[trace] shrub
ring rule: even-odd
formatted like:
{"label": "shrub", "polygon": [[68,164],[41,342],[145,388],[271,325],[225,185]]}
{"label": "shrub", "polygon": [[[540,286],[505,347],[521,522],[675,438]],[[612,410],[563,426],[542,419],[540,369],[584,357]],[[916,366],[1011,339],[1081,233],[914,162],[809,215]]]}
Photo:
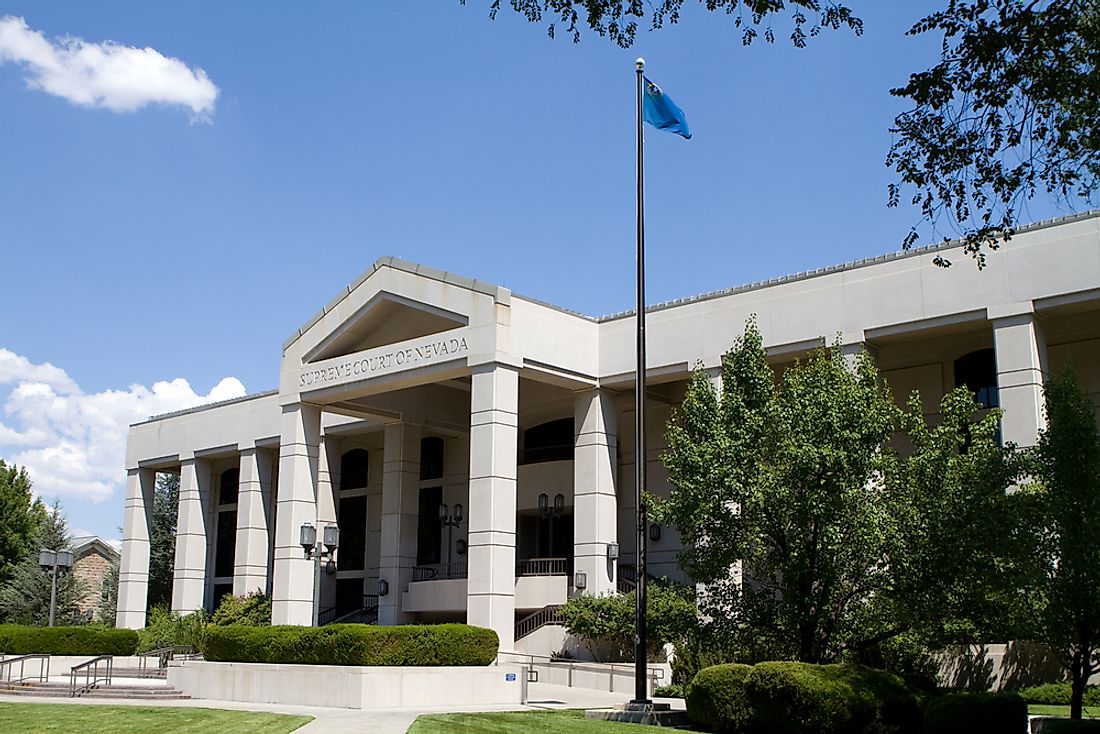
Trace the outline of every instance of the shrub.
{"label": "shrub", "polygon": [[[635,591],[628,594],[592,595],[575,596],[562,606],[560,611],[565,629],[583,640],[595,660],[610,661],[633,659],[633,643],[635,619]],[[656,579],[647,588],[647,659],[657,661],[664,644],[681,640],[697,626],[697,613],[694,601],[694,591],[665,579]]]}
{"label": "shrub", "polygon": [[750,719],[751,709],[744,683],[753,668],[747,665],[731,663],[707,667],[697,673],[687,689],[686,701],[688,715],[693,724],[715,732],[735,732],[747,726]]}
{"label": "shrub", "polygon": [[696,724],[720,732],[752,731],[761,734],[790,734],[812,732],[816,734],[919,733],[921,717],[916,697],[896,675],[848,664],[821,666],[792,662],[769,662],[754,666],[724,665],[703,669],[689,687],[687,702],[689,718]]}
{"label": "shrub", "polygon": [[146,627],[138,632],[139,641],[138,652],[146,652],[171,646],[188,645],[200,650],[204,628],[207,624],[206,613],[202,610],[186,615],[171,611],[167,607],[159,606],[150,610],[147,616]]}
{"label": "shrub", "polygon": [[[1028,704],[1065,705],[1069,705],[1071,696],[1071,684],[1067,681],[1057,683],[1050,683],[1024,688],[1018,692]],[[1085,691],[1083,700],[1084,706],[1100,706],[1100,687],[1094,686],[1088,686]]]}
{"label": "shrub", "polygon": [[259,627],[210,625],[206,628],[202,648],[205,658],[212,661],[338,665],[394,666],[485,666],[495,659],[500,641],[492,630],[460,624],[388,626],[383,627],[357,624],[333,624],[322,627],[277,626]]}
{"label": "shrub", "polygon": [[684,698],[685,696],[683,686],[678,684],[670,684],[672,685],[659,686],[654,689],[653,696],[660,698]]}
{"label": "shrub", "polygon": [[924,731],[928,734],[970,734],[981,731],[998,732],[1026,731],[1028,726],[1027,704],[1018,693],[953,693],[932,700],[926,707],[924,717]]}
{"label": "shrub", "polygon": [[210,624],[223,626],[232,625],[255,626],[270,626],[271,614],[271,600],[269,596],[259,591],[239,596],[228,594],[223,596],[217,608],[210,619]]}
{"label": "shrub", "polygon": [[15,625],[0,625],[0,650],[9,655],[34,654],[69,655],[133,655],[138,645],[138,635],[134,630],[87,626],[75,627],[34,627]]}

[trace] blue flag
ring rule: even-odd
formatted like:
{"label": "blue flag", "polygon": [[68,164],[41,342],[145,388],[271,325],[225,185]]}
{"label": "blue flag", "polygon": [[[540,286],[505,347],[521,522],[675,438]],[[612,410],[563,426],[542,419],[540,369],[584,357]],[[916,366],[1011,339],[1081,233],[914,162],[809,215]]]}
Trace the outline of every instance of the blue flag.
{"label": "blue flag", "polygon": [[645,77],[644,86],[643,119],[658,129],[676,133],[687,139],[692,138],[684,112],[657,85]]}

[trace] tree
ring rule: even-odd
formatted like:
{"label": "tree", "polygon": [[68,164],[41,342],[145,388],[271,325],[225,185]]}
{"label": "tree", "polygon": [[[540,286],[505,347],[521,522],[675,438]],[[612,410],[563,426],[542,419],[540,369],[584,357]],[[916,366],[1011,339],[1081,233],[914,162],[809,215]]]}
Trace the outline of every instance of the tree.
{"label": "tree", "polygon": [[[859,655],[905,632],[955,628],[961,618],[981,632],[996,615],[1011,534],[1001,523],[1007,488],[1019,473],[1011,454],[996,443],[998,412],[978,419],[979,406],[964,389],[947,395],[941,404],[942,422],[932,430],[924,422],[919,396],[914,395],[905,414],[898,408],[865,352],[850,366],[838,347],[820,350],[777,377],[767,362],[755,323],[749,322],[743,335],[723,358],[720,394],[702,370],[693,373],[683,404],[669,424],[665,463],[673,488],[667,500],[653,502],[656,521],[675,525],[685,545],[679,562],[693,579],[707,585],[699,603],[713,634],[727,638],[742,659],[789,658],[818,663]],[[890,441],[904,426],[914,447],[907,458],[900,457]],[[740,564],[744,571],[744,582],[733,572]]]}
{"label": "tree", "polygon": [[1048,381],[1046,388],[1047,428],[1041,432],[1038,447],[1038,474],[1043,486],[1037,489],[1039,502],[1045,510],[1047,522],[1043,525],[1034,547],[1042,562],[1041,575],[1035,590],[1046,603],[1039,608],[1038,617],[1042,637],[1055,651],[1069,671],[1071,679],[1071,718],[1081,718],[1084,692],[1089,676],[1100,671],[1100,436],[1097,429],[1094,404],[1079,386],[1070,368]]}
{"label": "tree", "polygon": [[[623,48],[628,48],[633,44],[640,21],[655,30],[669,24],[677,23],[685,0],[659,0],[649,3],[630,0],[509,0],[510,8],[531,22],[540,23],[548,16],[547,32],[552,39],[561,25],[574,42],[580,42],[582,25]],[[741,30],[743,44],[750,44],[762,34],[766,41],[773,42],[776,36],[770,22],[775,15],[788,15],[793,26],[789,37],[795,46],[804,46],[808,37],[816,36],[824,29],[850,28],[858,35],[862,33],[862,22],[844,4],[826,0],[701,0],[708,11],[721,11],[732,18],[734,27]],[[490,18],[494,19],[502,6],[501,0],[494,0],[490,5]],[[585,12],[583,20],[579,8]]]}
{"label": "tree", "polygon": [[[40,625],[48,624],[51,593],[51,573],[44,572],[39,565],[38,552],[26,554],[15,567],[10,579],[0,586],[0,620],[9,623]],[[57,624],[79,624],[87,621],[79,606],[84,593],[84,585],[70,572],[58,572],[55,614]],[[39,528],[34,539],[34,547],[57,550],[70,548],[70,540],[65,519],[58,502],[46,514],[46,520]]]}
{"label": "tree", "polygon": [[118,560],[112,560],[101,584],[100,597],[96,612],[96,620],[113,628],[116,620],[120,566]]}
{"label": "tree", "polygon": [[44,521],[46,512],[40,500],[33,497],[31,481],[25,469],[0,461],[0,584],[8,578],[16,564],[29,553],[38,553],[33,541],[39,528]]}
{"label": "tree", "polygon": [[170,606],[173,585],[179,489],[179,476],[175,474],[158,474],[154,492],[152,523],[150,530],[150,567],[147,609],[159,606]]}
{"label": "tree", "polygon": [[[595,659],[623,660],[632,658],[635,626],[635,596],[633,591],[628,594],[584,595],[573,597],[561,609],[565,629],[583,640]],[[689,590],[666,580],[652,582],[647,591],[647,656],[651,661],[656,659],[661,648],[666,644],[684,639],[695,625],[697,611]]]}
{"label": "tree", "polygon": [[[1075,196],[1088,201],[1096,194],[1100,170],[1100,4],[1095,0],[951,0],[946,9],[921,19],[909,30],[911,35],[935,32],[943,35],[941,60],[929,69],[912,74],[908,83],[890,93],[912,101],[914,107],[895,118],[895,140],[886,160],[899,176],[901,183],[916,189],[911,201],[920,207],[926,223],[948,218],[964,235],[965,249],[985,265],[984,246],[995,250],[1001,237],[1010,237],[1023,204],[1041,190],[1069,203]],[[889,205],[898,205],[901,188],[894,183],[889,190]],[[915,227],[905,242],[907,247],[920,237]],[[951,264],[940,257],[938,264]]]}

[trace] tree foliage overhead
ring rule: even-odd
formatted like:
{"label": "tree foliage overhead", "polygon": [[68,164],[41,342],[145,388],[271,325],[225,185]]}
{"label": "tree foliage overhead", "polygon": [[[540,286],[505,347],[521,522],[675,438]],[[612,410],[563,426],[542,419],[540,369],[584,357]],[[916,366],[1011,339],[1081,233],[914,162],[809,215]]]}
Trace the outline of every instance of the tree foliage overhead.
{"label": "tree foliage overhead", "polygon": [[[622,48],[628,48],[633,45],[639,26],[654,29],[678,22],[685,0],[654,0],[650,3],[639,0],[506,0],[511,9],[533,23],[547,23],[547,32],[552,39],[560,29],[578,43],[584,26]],[[797,47],[804,46],[808,38],[818,35],[824,29],[849,28],[858,35],[863,31],[862,21],[844,4],[830,0],[698,0],[707,11],[720,12],[732,18],[734,27],[740,30],[742,43],[748,45],[760,36],[769,43],[775,41],[775,31],[771,24],[775,16],[788,16],[791,25],[790,40]],[[495,19],[505,0],[493,0],[490,5],[489,17]]]}
{"label": "tree foliage overhead", "polygon": [[[916,22],[909,34],[943,34],[941,60],[929,69],[911,74],[908,84],[891,92],[912,102],[914,107],[895,118],[895,140],[886,160],[899,176],[901,184],[915,189],[912,200],[928,223],[949,219],[964,235],[965,249],[985,265],[984,247],[996,249],[1000,238],[1011,235],[1023,205],[1040,191],[1065,201],[1095,197],[1100,169],[1100,2],[1093,0],[948,0],[947,7]],[[890,185],[889,205],[898,205],[902,190],[897,183]],[[905,242],[910,246],[919,236],[915,227]]]}
{"label": "tree foliage overhead", "polygon": [[[852,365],[839,348],[823,349],[775,378],[753,322],[723,360],[720,394],[703,370],[694,372],[683,403],[668,427],[668,450],[663,458],[673,487],[667,500],[654,502],[654,518],[676,527],[685,546],[679,560],[690,576],[708,587],[699,604],[715,636],[727,639],[743,658],[789,658],[822,663],[861,653],[907,631],[939,630],[959,616],[979,630],[993,613],[1012,557],[1007,552],[1013,536],[1005,491],[1019,471],[996,438],[998,413],[981,417],[974,398],[962,388],[943,398],[939,425],[928,428],[916,395],[903,415],[865,352]],[[915,449],[906,459],[891,446],[895,432],[904,426]]]}
{"label": "tree foliage overhead", "polygon": [[1093,403],[1079,386],[1072,371],[1068,369],[1048,382],[1046,389],[1047,428],[1041,432],[1038,448],[1039,477],[1043,482],[1038,489],[1037,504],[1043,508],[1046,519],[1034,544],[1034,550],[1041,563],[1041,572],[1033,592],[1045,602],[1039,609],[1039,624],[1042,637],[1057,653],[1070,673],[1072,683],[1071,718],[1080,718],[1085,685],[1091,675],[1100,671],[1100,442]]}
{"label": "tree foliage overhead", "polygon": [[0,583],[9,577],[15,565],[28,554],[33,554],[37,557],[37,548],[33,546],[36,534],[45,520],[46,511],[41,501],[33,497],[31,481],[25,469],[0,461]]}

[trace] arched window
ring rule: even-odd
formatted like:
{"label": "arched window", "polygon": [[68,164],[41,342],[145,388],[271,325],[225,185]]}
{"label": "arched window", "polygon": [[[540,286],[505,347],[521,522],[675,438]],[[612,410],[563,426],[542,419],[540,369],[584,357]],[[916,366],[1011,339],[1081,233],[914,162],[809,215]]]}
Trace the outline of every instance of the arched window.
{"label": "arched window", "polygon": [[226,470],[221,473],[219,483],[219,505],[227,505],[236,504],[238,500],[239,488],[239,468],[232,468]]}
{"label": "arched window", "polygon": [[994,349],[989,348],[970,352],[955,360],[954,364],[955,386],[959,387],[964,385],[972,391],[983,408],[999,407],[999,397],[997,383],[996,359]]}
{"label": "arched window", "polygon": [[523,434],[523,451],[520,463],[527,464],[563,460],[572,460],[574,456],[575,439],[573,418],[566,418],[544,423],[525,430]]}
{"label": "arched window", "polygon": [[365,449],[358,448],[345,452],[341,458],[340,473],[340,489],[345,490],[366,488],[368,484],[368,462],[369,452]]}

